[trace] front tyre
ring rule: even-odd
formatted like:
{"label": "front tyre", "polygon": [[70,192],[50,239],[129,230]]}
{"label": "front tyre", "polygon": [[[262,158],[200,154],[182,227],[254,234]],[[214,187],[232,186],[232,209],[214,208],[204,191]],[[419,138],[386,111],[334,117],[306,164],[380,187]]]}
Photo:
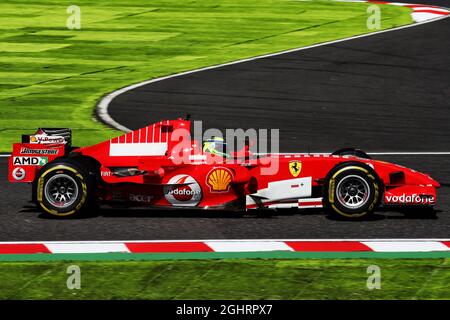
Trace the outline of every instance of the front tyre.
{"label": "front tyre", "polygon": [[88,174],[76,164],[70,161],[62,161],[51,163],[43,168],[37,182],[37,203],[41,210],[47,215],[55,217],[70,217],[78,215],[87,207],[89,200],[90,183]]}
{"label": "front tyre", "polygon": [[331,171],[326,180],[324,195],[324,208],[329,214],[343,218],[352,219],[362,219],[371,215],[378,206],[381,198],[380,190],[380,186],[376,175],[370,167],[356,163],[348,163],[340,166]]}
{"label": "front tyre", "polygon": [[364,159],[371,159],[371,158],[367,153],[362,150],[353,148],[343,148],[335,151],[331,154],[334,155],[344,156],[346,155],[358,157]]}

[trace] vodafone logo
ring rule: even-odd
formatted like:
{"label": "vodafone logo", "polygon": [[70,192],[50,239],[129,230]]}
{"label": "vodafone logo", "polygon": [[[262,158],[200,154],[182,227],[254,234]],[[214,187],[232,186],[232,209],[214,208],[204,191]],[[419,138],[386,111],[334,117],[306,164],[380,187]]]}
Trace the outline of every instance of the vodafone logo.
{"label": "vodafone logo", "polygon": [[183,174],[172,177],[167,183],[169,185],[165,187],[164,191],[166,200],[173,205],[178,206],[196,206],[200,202],[202,195],[201,188],[195,179],[188,175]]}
{"label": "vodafone logo", "polygon": [[23,168],[19,167],[17,167],[12,171],[12,175],[15,180],[19,181],[24,179],[25,178],[26,172]]}

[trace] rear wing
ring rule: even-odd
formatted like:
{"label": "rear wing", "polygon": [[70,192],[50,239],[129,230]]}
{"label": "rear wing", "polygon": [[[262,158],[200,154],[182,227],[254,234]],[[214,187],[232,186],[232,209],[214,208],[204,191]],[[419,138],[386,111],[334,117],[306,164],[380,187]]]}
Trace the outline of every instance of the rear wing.
{"label": "rear wing", "polygon": [[39,128],[35,134],[29,135],[22,135],[22,143],[41,144],[63,144],[70,147],[72,139],[72,134],[71,129],[67,128]]}
{"label": "rear wing", "polygon": [[13,152],[9,159],[8,181],[12,182],[33,182],[39,169],[46,164],[57,158],[64,156],[69,149],[71,145],[72,136],[71,129],[65,128],[39,128],[34,134],[28,135],[22,135],[22,142],[13,144]]}

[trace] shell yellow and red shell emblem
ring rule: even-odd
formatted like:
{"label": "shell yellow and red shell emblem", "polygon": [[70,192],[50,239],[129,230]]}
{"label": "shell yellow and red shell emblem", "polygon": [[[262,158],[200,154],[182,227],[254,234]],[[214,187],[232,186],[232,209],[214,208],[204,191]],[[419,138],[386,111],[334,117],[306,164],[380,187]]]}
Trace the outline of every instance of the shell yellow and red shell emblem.
{"label": "shell yellow and red shell emblem", "polygon": [[206,178],[206,184],[210,187],[210,191],[213,192],[228,192],[230,187],[230,185],[233,180],[233,175],[232,173],[229,169],[221,167],[219,168],[215,168],[211,170],[208,174]]}

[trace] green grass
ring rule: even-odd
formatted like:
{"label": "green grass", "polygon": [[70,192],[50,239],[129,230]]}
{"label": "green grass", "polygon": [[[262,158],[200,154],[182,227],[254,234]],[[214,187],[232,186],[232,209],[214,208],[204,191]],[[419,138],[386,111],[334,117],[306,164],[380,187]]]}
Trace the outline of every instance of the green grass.
{"label": "green grass", "polygon": [[[155,0],[151,1],[125,0],[109,2],[80,0],[75,3],[81,8],[81,30],[67,30],[66,25],[68,3],[48,0],[3,0],[0,4],[0,151],[11,151],[11,144],[18,141],[21,133],[32,132],[38,127],[71,127],[74,131],[74,145],[92,144],[106,139],[118,133],[93,120],[93,108],[103,95],[121,87],[148,79],[207,66],[370,32],[366,26],[368,4],[323,1],[267,0],[221,0],[173,1]],[[411,23],[410,9],[382,5],[382,29]],[[149,111],[149,122],[153,120]]]}
{"label": "green grass", "polygon": [[[0,299],[450,299],[450,258],[437,259],[298,259],[294,260],[274,259],[185,260],[159,261],[82,262],[0,262]],[[81,290],[67,290],[67,267],[75,264],[81,268]],[[381,270],[381,289],[367,290],[367,269],[368,265],[378,265]]]}

